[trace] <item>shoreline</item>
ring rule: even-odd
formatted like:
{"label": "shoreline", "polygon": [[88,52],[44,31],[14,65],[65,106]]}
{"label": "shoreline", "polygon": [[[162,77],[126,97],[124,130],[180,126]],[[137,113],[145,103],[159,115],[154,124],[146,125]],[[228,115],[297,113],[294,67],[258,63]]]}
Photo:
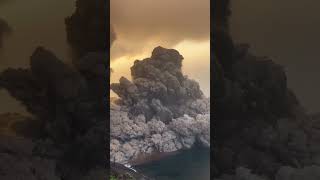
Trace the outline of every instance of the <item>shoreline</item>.
{"label": "shoreline", "polygon": [[[148,163],[140,165],[133,167],[139,172],[145,174],[148,176],[153,177],[160,180],[192,180],[197,179],[199,176],[201,180],[205,180],[210,179],[208,174],[210,166],[210,150],[205,147],[194,146],[193,148],[181,150],[171,155],[165,156],[161,159],[153,161],[149,161]],[[183,169],[179,168],[183,166]]]}
{"label": "shoreline", "polygon": [[137,158],[133,160],[128,162],[130,165],[135,166],[144,166],[154,162],[160,161],[167,158],[175,156],[187,151],[191,151],[193,149],[201,150],[202,149],[209,149],[207,150],[211,149],[203,146],[197,146],[197,145],[188,149],[182,149],[177,151],[171,152],[156,152],[151,154],[147,154],[139,155],[138,158]]}
{"label": "shoreline", "polygon": [[177,150],[179,151],[169,152],[156,152],[149,154],[142,154],[138,156],[138,157],[133,160],[129,161],[129,164],[133,166],[136,166],[145,165],[152,162],[161,160],[167,157],[173,156],[182,153],[180,152],[184,150]]}

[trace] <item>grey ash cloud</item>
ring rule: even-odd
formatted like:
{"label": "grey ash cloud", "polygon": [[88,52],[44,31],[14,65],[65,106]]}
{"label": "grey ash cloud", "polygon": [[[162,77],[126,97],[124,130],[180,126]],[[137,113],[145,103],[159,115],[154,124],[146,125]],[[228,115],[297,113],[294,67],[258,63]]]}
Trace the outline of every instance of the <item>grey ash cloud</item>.
{"label": "grey ash cloud", "polygon": [[[212,168],[215,179],[223,180],[230,179],[277,180],[290,179],[319,179],[319,160],[315,159],[319,156],[319,131],[318,127],[320,120],[319,115],[309,116],[287,83],[287,76],[284,67],[278,64],[270,58],[257,56],[252,53],[249,44],[236,44],[229,30],[228,18],[231,11],[229,4],[224,0],[215,1],[218,9],[223,10],[214,15],[216,19],[214,33],[214,54],[212,55],[214,79],[212,79],[214,88],[212,97],[213,103],[213,116],[211,129],[213,133]],[[275,9],[273,3],[271,8]],[[263,16],[268,19],[271,17]]]}
{"label": "grey ash cloud", "polygon": [[[25,105],[28,111],[32,113],[34,120],[40,125],[31,130],[39,132],[40,138],[35,139],[36,144],[32,144],[35,152],[49,154],[55,151],[60,155],[54,157],[53,166],[62,166],[75,167],[75,163],[79,167],[89,170],[98,165],[102,165],[104,155],[105,131],[105,127],[106,115],[104,105],[105,84],[106,81],[105,76],[107,62],[103,53],[89,53],[82,58],[75,61],[74,68],[64,63],[51,52],[42,47],[38,47],[31,56],[30,61],[31,69],[17,69],[9,68],[0,74],[0,87],[6,89],[12,96]],[[87,159],[85,163],[80,161],[81,153],[87,154]],[[44,152],[38,149],[48,148],[54,150]],[[58,144],[66,144],[65,148],[58,147]],[[64,171],[70,176],[76,175],[66,171]],[[74,154],[75,150],[80,154]],[[46,138],[46,142],[42,141]]]}
{"label": "grey ash cloud", "polygon": [[115,83],[111,84],[111,88],[120,98],[114,102],[111,108],[111,157],[117,162],[125,163],[134,160],[140,155],[150,155],[156,152],[172,152],[187,148],[194,146],[196,142],[207,147],[210,146],[210,132],[209,128],[210,124],[210,99],[205,97],[202,92],[198,83],[184,75],[181,70],[183,57],[177,50],[160,47],[156,47],[153,51],[151,57],[141,60],[136,60],[131,68],[132,82],[124,77],[120,78],[119,83]]}
{"label": "grey ash cloud", "polygon": [[318,9],[320,2],[313,0],[305,0],[302,6],[299,0],[285,0],[281,1],[269,0],[256,1],[252,2],[249,0],[234,0],[232,3],[232,15],[230,18],[230,28],[232,36],[236,42],[244,42],[250,44],[254,53],[261,55],[266,55],[272,57],[275,62],[285,66],[288,77],[288,86],[294,91],[301,102],[310,113],[320,112],[320,107],[318,103],[320,87],[319,83],[315,83],[320,75],[318,66],[320,66],[318,46],[320,39],[319,33],[320,29],[319,17],[320,15]]}
{"label": "grey ash cloud", "polygon": [[70,17],[66,18],[65,23],[66,25],[67,39],[69,43],[72,47],[76,56],[84,56],[87,52],[98,51],[104,52],[108,46],[108,41],[107,43],[108,38],[107,29],[108,25],[106,19],[107,15],[106,14],[107,10],[106,9],[108,5],[105,0],[97,0],[92,2],[85,0],[76,0],[76,9],[74,13]]}
{"label": "grey ash cloud", "polygon": [[[26,164],[24,160],[17,160],[8,153],[6,149],[8,140],[4,136],[5,141],[0,141],[1,159],[5,158],[13,162],[12,169],[8,174],[1,174],[0,179],[22,179],[15,171],[21,171],[14,166],[24,166],[27,171],[33,170],[24,174],[28,177],[40,176],[49,179],[79,179],[84,180],[106,178],[105,163],[106,122],[108,119],[105,108],[105,100],[104,95],[108,92],[106,76],[108,62],[105,55],[104,44],[100,38],[106,37],[104,28],[101,24],[104,20],[103,1],[88,1],[78,0],[76,13],[67,22],[67,28],[69,39],[75,51],[81,58],[75,57],[72,65],[59,58],[51,51],[44,47],[37,47],[30,56],[30,68],[8,68],[0,73],[0,88],[6,89],[10,95],[22,103],[32,115],[32,120],[28,119],[23,122],[26,124],[36,121],[38,125],[37,127],[30,125],[30,131],[39,132],[38,137],[22,136],[26,139],[19,138],[20,142],[11,141],[9,149],[22,155],[21,159],[27,159],[36,164]],[[85,40],[92,40],[86,45],[79,37],[85,37]],[[45,166],[48,172],[42,173],[43,163],[51,167]],[[24,148],[16,148],[21,142],[26,144]],[[100,23],[92,23],[99,19]]]}
{"label": "grey ash cloud", "polygon": [[[203,97],[203,94],[198,83],[195,81],[190,79],[183,75],[182,70],[182,64],[183,56],[179,54],[179,52],[173,49],[167,49],[160,47],[158,47],[153,50],[151,57],[143,60],[136,60],[131,68],[131,74],[133,79],[133,83],[124,77],[121,78],[119,83],[115,83],[111,84],[111,89],[120,97],[123,104],[130,107],[130,113],[136,116],[140,113],[145,115],[148,120],[155,115],[152,113],[159,113],[159,117],[163,117],[162,121],[169,121],[173,118],[179,117],[186,113],[181,110],[177,110],[188,101],[198,99]],[[155,108],[156,105],[163,106],[163,108]],[[188,115],[194,115],[193,113]]]}

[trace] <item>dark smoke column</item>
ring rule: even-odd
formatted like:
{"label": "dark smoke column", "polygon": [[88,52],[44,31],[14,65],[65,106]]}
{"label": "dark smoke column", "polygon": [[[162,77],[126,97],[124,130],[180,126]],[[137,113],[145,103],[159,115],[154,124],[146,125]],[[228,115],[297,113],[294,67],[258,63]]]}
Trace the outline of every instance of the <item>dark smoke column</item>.
{"label": "dark smoke column", "polygon": [[66,23],[67,39],[73,49],[75,56],[77,57],[85,55],[88,52],[105,52],[108,48],[108,29],[109,25],[107,20],[108,6],[107,1],[103,0],[76,0],[76,10],[72,16],[66,18],[65,23]]}
{"label": "dark smoke column", "polygon": [[228,18],[231,11],[229,1],[217,0],[214,3],[212,37],[213,37],[212,46],[213,53],[211,61],[213,62],[212,70],[213,76],[212,82],[213,88],[213,116],[211,130],[213,137],[211,163],[214,179],[224,180],[229,179],[265,179],[269,180],[298,179],[319,179],[319,161],[316,157],[320,157],[319,140],[319,117],[310,117],[305,111],[294,94],[287,86],[287,77],[283,67],[266,57],[259,57],[249,52],[249,44],[235,44],[230,35],[228,25]]}

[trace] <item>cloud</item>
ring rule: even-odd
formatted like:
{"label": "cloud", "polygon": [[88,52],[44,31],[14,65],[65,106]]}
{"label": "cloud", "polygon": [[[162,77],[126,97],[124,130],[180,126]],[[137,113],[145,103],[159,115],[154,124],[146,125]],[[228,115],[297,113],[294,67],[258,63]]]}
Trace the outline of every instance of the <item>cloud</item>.
{"label": "cloud", "polygon": [[209,39],[210,33],[210,0],[164,0],[160,1],[150,0],[111,0],[111,21],[117,34],[117,40],[113,45],[112,53],[111,55],[112,59],[122,56],[123,54],[136,55],[145,51],[145,46],[152,46],[151,49],[159,45],[167,47],[171,47],[184,40],[190,40],[201,41]]}

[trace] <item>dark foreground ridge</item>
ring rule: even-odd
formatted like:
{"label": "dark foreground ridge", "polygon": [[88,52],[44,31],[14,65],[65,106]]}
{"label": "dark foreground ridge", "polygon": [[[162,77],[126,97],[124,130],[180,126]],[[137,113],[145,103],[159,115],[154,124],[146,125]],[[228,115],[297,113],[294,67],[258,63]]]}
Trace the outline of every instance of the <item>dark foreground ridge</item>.
{"label": "dark foreground ridge", "polygon": [[213,114],[212,131],[214,136],[212,169],[215,179],[228,180],[234,179],[283,180],[302,179],[315,180],[320,178],[320,148],[319,143],[320,133],[319,128],[320,118],[316,116],[311,117],[306,113],[294,94],[287,86],[285,69],[266,57],[258,57],[249,53],[249,46],[245,44],[238,45],[234,44],[228,30],[228,18],[230,14],[229,1],[217,0],[215,4],[214,22],[215,22],[213,46],[214,47],[213,62]]}

